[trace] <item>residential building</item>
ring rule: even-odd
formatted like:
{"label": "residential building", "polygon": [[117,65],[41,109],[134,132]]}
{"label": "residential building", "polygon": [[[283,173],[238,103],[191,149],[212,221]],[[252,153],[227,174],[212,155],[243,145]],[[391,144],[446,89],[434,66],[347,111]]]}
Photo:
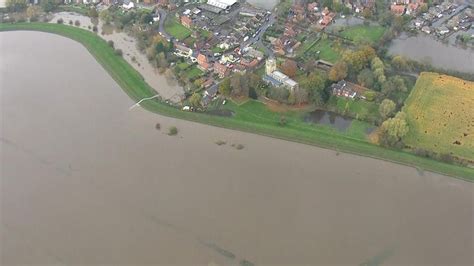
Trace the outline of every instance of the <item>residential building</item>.
{"label": "residential building", "polygon": [[193,21],[190,17],[186,16],[181,16],[181,24],[187,28],[191,28],[193,25]]}
{"label": "residential building", "polygon": [[211,68],[211,64],[209,63],[208,58],[207,56],[201,53],[200,53],[197,58],[198,65],[201,69],[206,71],[210,69]]}
{"label": "residential building", "polygon": [[229,75],[230,71],[228,67],[224,65],[219,63],[215,63],[214,66],[214,72],[221,78],[223,78]]}

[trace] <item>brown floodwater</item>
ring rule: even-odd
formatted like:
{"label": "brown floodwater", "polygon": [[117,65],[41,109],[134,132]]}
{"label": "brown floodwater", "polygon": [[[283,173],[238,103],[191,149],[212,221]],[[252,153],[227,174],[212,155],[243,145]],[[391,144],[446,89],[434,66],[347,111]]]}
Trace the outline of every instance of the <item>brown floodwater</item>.
{"label": "brown floodwater", "polygon": [[[391,265],[473,265],[474,207],[473,184],[463,181],[387,162],[285,141],[163,117],[137,108],[129,111],[132,102],[113,80],[81,45],[71,40],[50,34],[34,32],[0,32],[1,142],[1,225],[0,229],[1,265],[238,265],[243,259],[258,265],[358,265],[364,263]],[[170,125],[179,128],[178,136],[171,137],[166,134]],[[231,144],[242,144],[246,148],[237,151]],[[218,140],[227,141],[226,145],[215,145]],[[162,131],[154,129],[158,122]]]}

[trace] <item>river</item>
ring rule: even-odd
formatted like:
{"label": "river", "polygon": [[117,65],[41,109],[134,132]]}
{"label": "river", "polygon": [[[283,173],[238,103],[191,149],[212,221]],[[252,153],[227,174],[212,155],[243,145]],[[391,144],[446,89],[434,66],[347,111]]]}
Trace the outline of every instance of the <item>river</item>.
{"label": "river", "polygon": [[[133,103],[81,44],[59,36],[36,32],[0,32],[1,124],[1,221],[0,234],[1,244],[0,265],[36,264],[40,265],[237,265],[244,260],[260,265],[357,265],[363,263],[382,263],[386,265],[472,265],[474,200],[472,183],[387,162],[285,141],[163,117],[138,108],[128,111]],[[179,129],[178,136],[170,137],[165,133],[171,125]],[[242,144],[245,148],[237,151],[231,144]],[[216,140],[227,140],[227,145],[215,145]],[[161,131],[155,129],[156,122],[161,124]]]}

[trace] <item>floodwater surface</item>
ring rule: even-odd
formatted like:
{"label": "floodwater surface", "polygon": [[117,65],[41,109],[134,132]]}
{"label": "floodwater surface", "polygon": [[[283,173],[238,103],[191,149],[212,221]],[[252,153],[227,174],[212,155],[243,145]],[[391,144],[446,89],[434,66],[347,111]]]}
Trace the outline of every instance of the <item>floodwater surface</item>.
{"label": "floodwater surface", "polygon": [[[256,265],[356,265],[363,263],[383,263],[387,265],[473,265],[473,184],[464,181],[387,162],[285,141],[163,117],[140,109],[128,110],[133,103],[83,46],[74,41],[50,34],[34,32],[0,32],[1,121],[1,190],[0,265],[238,265],[245,260]],[[173,137],[166,134],[170,126],[177,126],[179,134]],[[245,149],[237,150],[231,144],[242,144]],[[227,141],[226,145],[215,145],[218,140]],[[162,130],[154,128],[159,122]]]}
{"label": "floodwater surface", "polygon": [[307,115],[304,119],[306,122],[331,126],[340,131],[344,131],[346,130],[351,126],[352,120],[351,118],[345,117],[333,112],[321,110],[315,110]]}
{"label": "floodwater surface", "polygon": [[274,8],[278,3],[280,1],[276,0],[247,0],[249,3],[258,7],[263,8],[270,10]]}
{"label": "floodwater surface", "polygon": [[451,69],[462,72],[470,73],[474,73],[474,49],[457,47],[449,44],[445,44],[431,37],[424,34],[420,34],[416,36],[407,36],[406,34],[402,34],[399,38],[393,40],[388,52],[393,55],[399,55],[425,63],[430,64],[438,68],[447,69]]}

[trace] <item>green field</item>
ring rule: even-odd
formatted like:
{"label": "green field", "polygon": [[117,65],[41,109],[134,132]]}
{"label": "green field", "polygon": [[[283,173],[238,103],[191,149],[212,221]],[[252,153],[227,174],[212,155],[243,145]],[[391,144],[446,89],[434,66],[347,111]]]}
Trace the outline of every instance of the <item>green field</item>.
{"label": "green field", "polygon": [[[183,112],[158,100],[145,101],[141,106],[145,109],[162,115],[233,129],[309,144],[396,162],[473,181],[474,177],[474,169],[444,163],[416,156],[410,153],[383,148],[372,144],[361,138],[364,125],[354,124],[348,132],[340,133],[329,127],[312,125],[303,122],[301,114],[290,112],[283,114],[289,118],[286,126],[280,126],[278,122],[281,114],[269,111],[261,102],[250,101],[242,105],[230,103],[225,107],[233,110],[235,114],[233,117],[223,117],[191,112]],[[141,75],[120,56],[115,55],[114,50],[102,39],[93,32],[65,25],[42,23],[21,23],[17,24],[0,24],[0,31],[15,30],[34,30],[58,34],[72,39],[82,43],[120,86],[135,102],[144,98],[153,96],[157,93],[146,83]]]}
{"label": "green field", "polygon": [[355,100],[332,96],[328,102],[328,105],[334,108],[334,111],[340,114],[345,114],[358,119],[364,120],[375,121],[379,116],[379,112],[378,110],[379,106],[375,103],[362,100]]}
{"label": "green field", "polygon": [[190,36],[192,32],[187,28],[182,25],[181,24],[176,18],[168,19],[165,23],[165,30],[166,32],[174,37],[179,40],[183,40]]}
{"label": "green field", "polygon": [[341,32],[341,36],[342,36],[351,40],[355,42],[365,42],[374,43],[380,40],[380,39],[383,35],[385,32],[385,28],[381,26],[374,26],[358,25],[356,26],[348,27]]}
{"label": "green field", "polygon": [[332,41],[328,39],[307,39],[303,44],[300,49],[299,56],[303,59],[310,57],[316,57],[320,59],[334,63],[340,59],[340,54],[333,49],[332,45]]}
{"label": "green field", "polygon": [[195,66],[192,66],[192,67],[186,70],[186,77],[191,80],[193,80],[197,78],[202,76],[204,73],[204,72]]}
{"label": "green field", "polygon": [[408,134],[404,139],[405,143],[413,147],[421,148],[439,153],[450,154],[466,159],[474,161],[474,82],[465,81],[454,77],[432,73],[422,73],[418,79],[416,84],[406,102],[404,110],[407,114],[407,118],[410,129]]}

